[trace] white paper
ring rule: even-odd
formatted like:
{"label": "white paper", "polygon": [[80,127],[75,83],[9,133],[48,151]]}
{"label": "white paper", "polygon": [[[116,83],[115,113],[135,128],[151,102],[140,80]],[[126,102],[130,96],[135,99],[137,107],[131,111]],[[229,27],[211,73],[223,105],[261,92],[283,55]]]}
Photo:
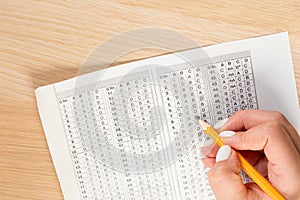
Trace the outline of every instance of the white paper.
{"label": "white paper", "polygon": [[194,120],[195,115],[199,115],[204,119],[213,124],[232,114],[235,110],[254,108],[281,111],[299,131],[300,129],[298,100],[287,32],[278,34],[226,43],[142,60],[91,73],[37,89],[36,93],[39,111],[55,167],[65,199],[149,199],[215,199],[206,178],[206,170],[200,160],[199,146],[207,140]]}

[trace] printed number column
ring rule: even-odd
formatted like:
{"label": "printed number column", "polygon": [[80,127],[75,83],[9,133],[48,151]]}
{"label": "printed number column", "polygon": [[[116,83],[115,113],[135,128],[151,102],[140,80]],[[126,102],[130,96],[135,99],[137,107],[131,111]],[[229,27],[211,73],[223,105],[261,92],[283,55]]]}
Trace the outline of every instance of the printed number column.
{"label": "printed number column", "polygon": [[214,114],[215,123],[223,119],[224,119],[224,112],[223,101],[222,101],[220,84],[218,78],[218,70],[216,65],[214,64],[210,65],[209,65],[206,67],[208,76],[208,84],[210,91],[210,95],[212,98],[212,103]]}

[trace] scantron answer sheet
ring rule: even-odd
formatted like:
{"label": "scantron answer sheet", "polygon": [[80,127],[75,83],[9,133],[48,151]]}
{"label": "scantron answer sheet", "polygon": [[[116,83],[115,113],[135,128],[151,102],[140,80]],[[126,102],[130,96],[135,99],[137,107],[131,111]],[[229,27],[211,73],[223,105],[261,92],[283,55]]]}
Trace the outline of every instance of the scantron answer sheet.
{"label": "scantron answer sheet", "polygon": [[[207,170],[201,162],[202,155],[199,149],[209,139],[202,130],[194,116],[198,116],[212,125],[240,110],[253,109],[277,110],[285,114],[294,126],[299,130],[297,119],[299,115],[298,101],[287,32],[272,35],[232,42],[165,55],[122,65],[79,76],[65,81],[41,87],[36,90],[36,94],[39,111],[55,167],[65,199],[75,200],[118,199],[215,199],[207,179]],[[245,181],[249,181],[246,176],[242,175]],[[202,56],[205,51],[206,57]]]}

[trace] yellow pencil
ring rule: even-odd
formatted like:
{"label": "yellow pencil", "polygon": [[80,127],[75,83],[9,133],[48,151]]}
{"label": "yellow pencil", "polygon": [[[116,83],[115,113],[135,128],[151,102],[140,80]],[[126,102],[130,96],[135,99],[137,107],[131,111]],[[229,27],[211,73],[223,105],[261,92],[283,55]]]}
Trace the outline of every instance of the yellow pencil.
{"label": "yellow pencil", "polygon": [[[241,167],[245,173],[247,173],[252,179],[265,193],[269,195],[269,197],[273,200],[283,200],[285,199],[268,181],[250,164],[241,154],[237,152],[237,155],[240,161],[241,165]],[[218,133],[214,128],[203,121],[199,119],[199,123],[202,127],[205,132],[210,138],[214,140],[214,141],[220,148],[223,144],[223,143],[220,138]]]}

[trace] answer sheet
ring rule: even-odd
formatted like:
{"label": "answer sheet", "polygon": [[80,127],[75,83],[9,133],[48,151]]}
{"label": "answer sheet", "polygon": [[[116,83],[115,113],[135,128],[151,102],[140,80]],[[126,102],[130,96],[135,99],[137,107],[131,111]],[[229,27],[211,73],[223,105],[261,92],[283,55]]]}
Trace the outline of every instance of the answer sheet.
{"label": "answer sheet", "polygon": [[129,63],[73,78],[65,81],[38,88],[36,92],[39,111],[55,167],[65,199],[215,199],[207,179],[207,170],[201,162],[202,154],[198,148],[209,139],[202,130],[195,118],[197,116],[211,124],[215,124],[219,121],[228,117],[239,110],[252,109],[277,110],[285,114],[292,124],[299,130],[299,107],[287,32],[273,35],[260,37],[189,50]]}

